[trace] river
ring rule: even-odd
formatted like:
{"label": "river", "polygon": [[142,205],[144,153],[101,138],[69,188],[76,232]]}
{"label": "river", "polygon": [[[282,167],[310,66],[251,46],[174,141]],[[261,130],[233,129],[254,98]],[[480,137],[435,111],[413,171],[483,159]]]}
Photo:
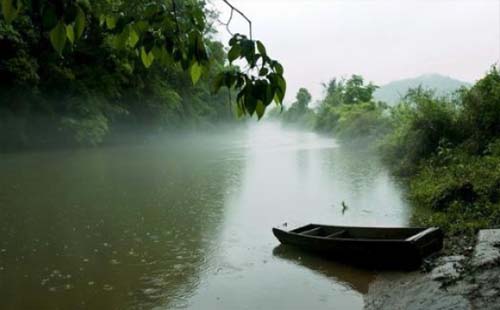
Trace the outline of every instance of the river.
{"label": "river", "polygon": [[[389,226],[407,225],[409,213],[402,191],[383,166],[367,152],[340,147],[334,139],[308,132],[285,129],[274,123],[257,123],[246,127],[196,133],[171,134],[149,139],[147,143],[133,146],[119,146],[74,150],[62,150],[0,155],[0,309],[363,309],[363,297],[376,273],[332,262],[281,246],[271,233],[271,228],[286,223],[288,228],[313,222],[331,224]],[[342,214],[342,200],[349,208]]]}

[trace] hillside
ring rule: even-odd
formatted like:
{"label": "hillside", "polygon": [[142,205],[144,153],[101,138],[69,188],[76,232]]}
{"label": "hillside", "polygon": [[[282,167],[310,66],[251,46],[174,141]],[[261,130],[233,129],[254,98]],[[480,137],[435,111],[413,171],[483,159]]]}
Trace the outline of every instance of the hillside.
{"label": "hillside", "polygon": [[446,95],[451,93],[463,86],[469,86],[469,83],[454,79],[450,77],[437,74],[427,74],[415,78],[405,79],[394,81],[380,87],[374,94],[375,99],[386,102],[390,105],[396,104],[399,100],[409,89],[418,87],[420,85],[426,88],[434,89],[438,95]]}

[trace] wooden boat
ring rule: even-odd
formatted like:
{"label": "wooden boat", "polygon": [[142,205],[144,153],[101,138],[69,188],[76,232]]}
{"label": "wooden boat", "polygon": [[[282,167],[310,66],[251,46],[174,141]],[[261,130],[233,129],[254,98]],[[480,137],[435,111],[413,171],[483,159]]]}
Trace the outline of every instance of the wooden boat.
{"label": "wooden boat", "polygon": [[353,263],[372,267],[395,268],[414,269],[421,265],[423,258],[441,249],[443,245],[443,233],[438,227],[424,228],[386,228],[364,227],[331,226],[311,224],[288,231],[273,227],[273,233],[282,244],[294,246],[306,250],[316,252],[329,257]]}

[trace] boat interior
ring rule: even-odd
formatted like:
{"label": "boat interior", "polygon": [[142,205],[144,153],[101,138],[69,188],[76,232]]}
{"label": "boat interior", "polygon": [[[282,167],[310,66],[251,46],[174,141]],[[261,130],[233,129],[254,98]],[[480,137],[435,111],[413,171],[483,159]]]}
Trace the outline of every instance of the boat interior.
{"label": "boat interior", "polygon": [[289,231],[292,233],[308,236],[313,236],[327,238],[350,239],[378,239],[407,240],[423,232],[426,229],[418,228],[376,228],[354,227],[327,226],[321,225],[311,224]]}

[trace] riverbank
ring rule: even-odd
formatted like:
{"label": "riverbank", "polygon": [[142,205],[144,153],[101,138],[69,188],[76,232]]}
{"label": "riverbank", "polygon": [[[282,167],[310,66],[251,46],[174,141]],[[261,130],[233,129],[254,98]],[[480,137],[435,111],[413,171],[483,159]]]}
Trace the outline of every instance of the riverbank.
{"label": "riverbank", "polygon": [[462,250],[465,255],[440,256],[432,260],[427,271],[417,271],[409,273],[395,272],[380,274],[372,284],[365,299],[365,309],[369,310],[382,309],[420,309],[435,310],[482,309],[491,310],[500,308],[500,258],[500,229],[480,230],[473,251],[469,251],[467,247]]}

